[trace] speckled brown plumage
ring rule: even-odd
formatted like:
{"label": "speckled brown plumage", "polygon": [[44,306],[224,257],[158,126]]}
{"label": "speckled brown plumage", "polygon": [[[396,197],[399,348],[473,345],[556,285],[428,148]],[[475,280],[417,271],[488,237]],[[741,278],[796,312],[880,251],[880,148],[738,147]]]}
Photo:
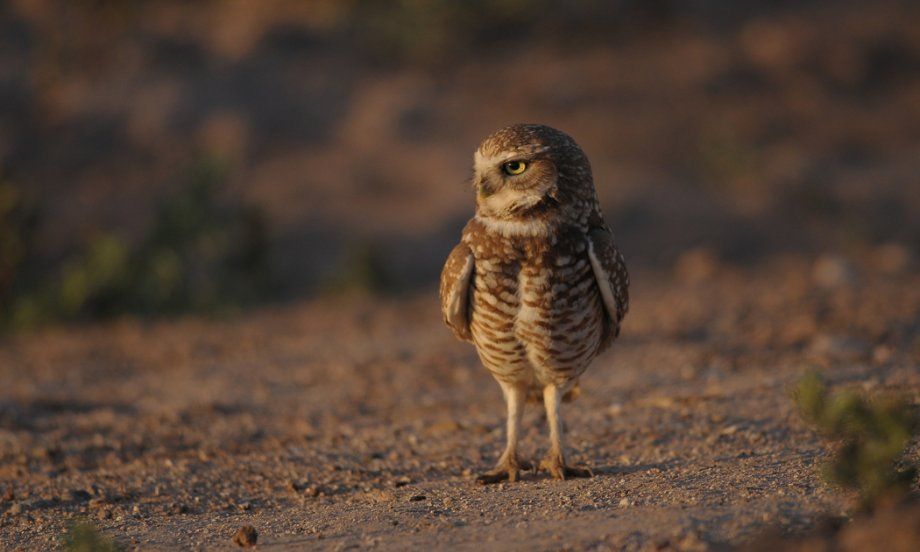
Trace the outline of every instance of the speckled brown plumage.
{"label": "speckled brown plumage", "polygon": [[496,469],[480,478],[484,483],[516,478],[521,464],[517,457],[517,439],[524,399],[529,395],[542,395],[547,412],[552,446],[543,466],[555,477],[586,475],[587,471],[565,466],[562,450],[558,406],[562,397],[573,390],[595,356],[613,343],[628,308],[628,278],[625,263],[602,216],[593,183],[590,165],[581,148],[566,133],[541,125],[515,125],[493,133],[482,142],[475,155],[476,216],[465,226],[460,243],[451,252],[441,277],[440,294],[445,321],[458,338],[473,342],[483,364],[500,383],[508,405],[508,444]]}

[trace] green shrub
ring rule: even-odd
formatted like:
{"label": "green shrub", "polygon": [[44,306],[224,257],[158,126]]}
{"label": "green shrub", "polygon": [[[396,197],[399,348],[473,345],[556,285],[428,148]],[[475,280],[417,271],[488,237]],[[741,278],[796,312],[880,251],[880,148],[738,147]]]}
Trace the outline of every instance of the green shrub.
{"label": "green shrub", "polygon": [[100,532],[96,527],[87,522],[80,522],[71,525],[68,529],[65,535],[63,548],[68,552],[115,552],[123,550],[125,548]]}
{"label": "green shrub", "polygon": [[221,201],[222,182],[225,176],[223,166],[213,161],[204,161],[192,169],[188,183],[179,192],[162,203],[150,234],[139,248],[132,263],[130,292],[125,300],[135,311],[151,313],[209,310],[251,302],[265,296],[269,283],[267,222],[261,211],[245,203]]}
{"label": "green shrub", "polygon": [[366,241],[356,241],[347,245],[344,251],[343,260],[334,276],[326,279],[321,286],[321,291],[331,294],[343,293],[376,294],[394,290],[395,286],[391,275],[384,262],[385,257],[379,245]]}
{"label": "green shrub", "polygon": [[365,46],[364,51],[381,61],[436,63],[482,42],[493,43],[496,37],[523,35],[542,19],[551,3],[546,0],[472,0],[461,2],[450,0],[402,0],[395,2],[376,0],[351,0],[348,5],[349,16],[347,20],[356,38]]}
{"label": "green shrub", "polygon": [[826,481],[859,491],[862,508],[870,508],[882,498],[901,495],[909,491],[917,472],[916,467],[904,458],[905,452],[918,427],[917,415],[911,405],[902,398],[891,396],[867,396],[855,390],[845,390],[831,395],[819,376],[812,374],[800,380],[795,392],[796,401],[803,416],[829,438],[840,442],[840,446],[832,457],[822,468]]}
{"label": "green shrub", "polygon": [[31,245],[31,240],[38,222],[38,213],[33,203],[28,201],[18,187],[8,182],[0,180],[0,308],[7,307],[15,289],[21,284],[21,276]]}
{"label": "green shrub", "polygon": [[716,192],[743,192],[757,186],[759,176],[762,172],[756,150],[740,136],[729,129],[712,128],[702,131],[695,144],[692,154],[692,169],[699,175],[699,180]]}
{"label": "green shrub", "polygon": [[268,241],[265,218],[258,209],[238,201],[229,201],[222,195],[225,170],[219,163],[205,160],[195,165],[178,191],[159,204],[149,232],[135,245],[112,233],[97,233],[86,240],[71,257],[48,270],[30,269],[24,261],[28,250],[24,236],[30,235],[20,203],[4,202],[4,188],[0,188],[0,297],[0,326],[9,329],[27,329],[58,321],[94,319],[123,314],[157,315],[193,311],[212,311],[249,303],[264,297],[269,288]]}

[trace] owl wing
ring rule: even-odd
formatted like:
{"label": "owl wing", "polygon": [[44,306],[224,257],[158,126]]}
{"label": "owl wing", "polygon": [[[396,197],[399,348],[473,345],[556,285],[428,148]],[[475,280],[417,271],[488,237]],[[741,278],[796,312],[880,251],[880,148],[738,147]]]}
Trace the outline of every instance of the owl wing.
{"label": "owl wing", "polygon": [[451,252],[442,271],[439,288],[442,312],[445,322],[459,340],[472,341],[470,326],[470,291],[472,287],[474,275],[474,260],[470,247],[463,243],[459,243]]}
{"label": "owl wing", "polygon": [[629,278],[624,258],[615,245],[611,231],[605,227],[595,227],[588,233],[588,250],[591,266],[600,291],[607,315],[605,329],[600,348],[602,350],[606,349],[619,334],[621,322],[627,313],[629,305],[629,298],[628,294]]}

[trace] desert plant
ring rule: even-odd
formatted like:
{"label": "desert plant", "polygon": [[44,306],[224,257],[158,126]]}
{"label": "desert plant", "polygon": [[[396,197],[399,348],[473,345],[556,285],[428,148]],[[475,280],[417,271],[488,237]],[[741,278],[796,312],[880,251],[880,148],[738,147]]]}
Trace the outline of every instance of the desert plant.
{"label": "desert plant", "polygon": [[545,0],[539,2],[516,0],[455,2],[450,0],[405,0],[397,2],[382,2],[378,0],[352,0],[348,3],[350,24],[356,36],[378,60],[397,60],[413,62],[434,63],[453,53],[467,49],[474,42],[490,36],[506,35],[511,31],[529,28],[537,19]]}
{"label": "desert plant", "polygon": [[8,182],[0,180],[0,312],[7,311],[11,306],[14,296],[22,284],[24,268],[27,264],[31,240],[38,221],[38,211],[34,204],[25,197],[20,188]]}
{"label": "desert plant", "polygon": [[904,495],[909,491],[917,471],[916,466],[904,458],[906,449],[918,428],[917,415],[911,405],[901,397],[887,395],[869,396],[852,389],[830,394],[825,383],[817,374],[810,374],[801,379],[795,390],[795,398],[802,415],[821,432],[833,440],[840,441],[840,445],[822,470],[826,481],[859,491],[861,508],[871,509],[880,499]]}
{"label": "desert plant", "polygon": [[64,538],[64,544],[63,548],[68,552],[114,552],[124,550],[124,547],[120,545],[100,532],[95,526],[90,523],[84,521],[75,523],[69,526]]}
{"label": "desert plant", "polygon": [[342,263],[334,275],[329,277],[322,283],[321,288],[323,292],[331,294],[348,293],[358,293],[377,294],[395,290],[395,284],[391,275],[384,262],[385,256],[379,244],[368,241],[354,241],[345,246]]}
{"label": "desert plant", "polygon": [[741,136],[729,129],[714,128],[702,131],[695,143],[692,164],[699,176],[699,180],[716,192],[742,193],[758,185],[758,175],[762,172],[756,150]]}
{"label": "desert plant", "polygon": [[57,321],[101,318],[125,313],[155,315],[192,311],[210,311],[245,304],[264,297],[269,287],[268,242],[265,219],[257,208],[240,201],[232,201],[223,195],[224,167],[215,161],[205,160],[194,165],[177,191],[163,200],[157,210],[149,232],[138,242],[132,243],[113,233],[96,232],[66,260],[43,270],[32,270],[35,277],[24,278],[29,220],[13,193],[0,186],[0,329],[27,329]]}
{"label": "desert plant", "polygon": [[151,232],[140,246],[132,263],[132,290],[126,301],[136,311],[153,313],[192,310],[206,310],[244,303],[257,299],[266,292],[268,284],[268,242],[266,221],[261,211],[247,203],[229,201],[221,196],[226,173],[225,167],[214,160],[202,160],[191,169],[185,186],[160,205]]}

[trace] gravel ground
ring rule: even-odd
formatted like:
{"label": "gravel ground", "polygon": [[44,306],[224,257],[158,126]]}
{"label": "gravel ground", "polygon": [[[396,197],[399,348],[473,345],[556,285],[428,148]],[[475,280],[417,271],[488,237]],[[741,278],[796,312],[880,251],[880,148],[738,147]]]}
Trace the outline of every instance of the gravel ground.
{"label": "gravel ground", "polygon": [[[858,386],[875,391],[896,389],[920,397],[920,278],[910,265],[878,267],[877,259],[775,257],[747,269],[720,264],[704,251],[686,253],[673,273],[634,273],[633,305],[620,340],[583,377],[581,398],[564,408],[570,461],[594,467],[594,478],[561,482],[530,472],[519,483],[477,487],[475,474],[492,466],[502,447],[504,418],[501,394],[468,345],[454,341],[440,320],[434,289],[396,298],[338,297],[245,313],[221,321],[196,318],[147,323],[129,319],[99,326],[58,329],[7,339],[0,346],[0,548],[45,550],[60,543],[69,523],[84,517],[127,546],[144,549],[235,548],[231,540],[242,525],[257,529],[260,549],[432,547],[530,549],[703,549],[742,544],[768,532],[798,535],[851,508],[853,497],[825,486],[815,472],[826,444],[800,421],[788,392],[806,370],[820,369],[834,386]],[[542,413],[531,407],[525,415],[523,453],[536,459],[548,446]]]}

